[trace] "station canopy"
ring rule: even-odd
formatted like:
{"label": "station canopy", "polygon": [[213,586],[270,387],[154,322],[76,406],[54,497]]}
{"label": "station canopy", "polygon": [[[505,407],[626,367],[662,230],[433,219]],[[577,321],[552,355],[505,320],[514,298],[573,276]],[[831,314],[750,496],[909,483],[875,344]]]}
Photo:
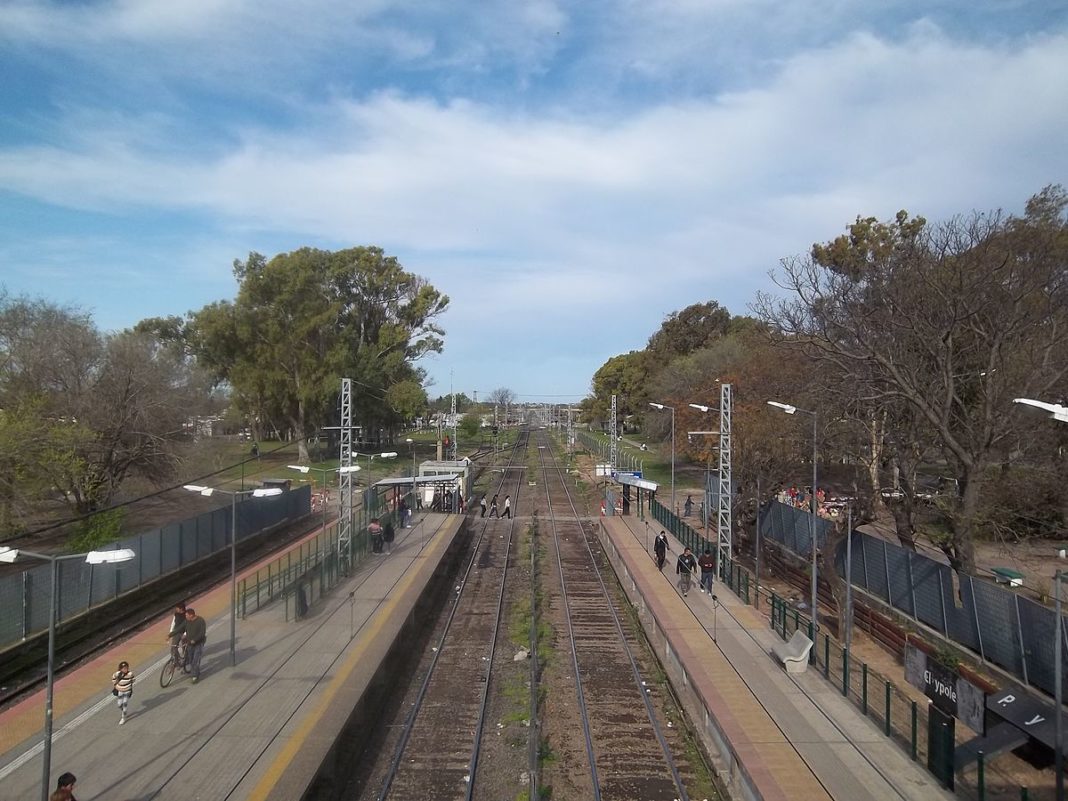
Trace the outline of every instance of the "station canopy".
{"label": "station canopy", "polygon": [[616,472],[613,477],[617,481],[621,484],[635,487],[655,492],[659,487],[658,483],[633,476],[627,473]]}

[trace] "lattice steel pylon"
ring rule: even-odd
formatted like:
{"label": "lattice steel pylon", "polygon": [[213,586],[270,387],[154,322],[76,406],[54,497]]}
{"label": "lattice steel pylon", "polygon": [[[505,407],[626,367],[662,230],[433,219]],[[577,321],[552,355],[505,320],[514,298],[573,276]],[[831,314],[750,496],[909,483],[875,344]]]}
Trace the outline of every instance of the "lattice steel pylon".
{"label": "lattice steel pylon", "polygon": [[344,377],[341,382],[341,408],[339,468],[339,489],[341,501],[341,512],[339,524],[338,551],[339,560],[343,561],[347,556],[349,565],[352,565],[353,553],[352,486],[352,471],[344,469],[352,467],[352,380]]}
{"label": "lattice steel pylon", "polygon": [[731,432],[732,404],[732,386],[728,383],[721,383],[718,482],[717,501],[717,560],[721,579],[724,578],[728,563],[732,558],[732,493]]}
{"label": "lattice steel pylon", "polygon": [[617,450],[618,435],[617,430],[617,397],[614,393],[611,398],[610,421],[609,472],[614,472],[618,455]]}

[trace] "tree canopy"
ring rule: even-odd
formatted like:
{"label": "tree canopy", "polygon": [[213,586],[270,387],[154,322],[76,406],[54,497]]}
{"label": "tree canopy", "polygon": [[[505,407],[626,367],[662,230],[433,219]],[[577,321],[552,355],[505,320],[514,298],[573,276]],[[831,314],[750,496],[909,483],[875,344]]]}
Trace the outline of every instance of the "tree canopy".
{"label": "tree canopy", "polygon": [[234,274],[240,285],[235,301],[214,303],[191,315],[182,337],[201,361],[230,386],[234,400],[252,419],[291,431],[303,459],[307,458],[305,441],[312,428],[334,420],[341,377],[355,379],[354,416],[369,430],[394,426],[426,402],[420,391],[423,375],[415,363],[426,354],[441,351],[443,331],[435,323],[450,301],[422,278],[404,271],[397,259],[374,247],[358,247],[334,252],[305,248],[269,259],[252,252],[246,261],[234,261]]}

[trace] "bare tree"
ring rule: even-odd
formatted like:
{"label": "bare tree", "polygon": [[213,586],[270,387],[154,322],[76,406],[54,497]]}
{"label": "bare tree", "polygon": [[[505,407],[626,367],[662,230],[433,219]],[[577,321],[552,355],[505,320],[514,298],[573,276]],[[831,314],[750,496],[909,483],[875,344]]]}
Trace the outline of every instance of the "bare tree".
{"label": "bare tree", "polygon": [[891,224],[859,218],[846,235],[824,245],[816,245],[808,256],[784,260],[775,280],[789,292],[786,299],[760,294],[754,308],[780,338],[799,344],[808,356],[856,382],[863,399],[879,410],[904,403],[922,418],[957,479],[958,501],[948,512],[949,534],[938,543],[957,572],[974,572],[974,529],[987,470],[1003,461],[1015,427],[1010,402],[1016,396],[1044,397],[1064,380],[1068,366],[1065,336],[1068,319],[1066,194],[1056,186],[1031,199],[1024,217],[976,213],[935,226],[901,212]]}

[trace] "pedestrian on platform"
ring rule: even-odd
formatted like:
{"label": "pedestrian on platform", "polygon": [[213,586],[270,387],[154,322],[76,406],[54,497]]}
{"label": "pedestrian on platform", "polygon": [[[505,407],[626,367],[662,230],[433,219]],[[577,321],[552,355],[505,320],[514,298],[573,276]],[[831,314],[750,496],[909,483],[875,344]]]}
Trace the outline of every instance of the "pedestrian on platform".
{"label": "pedestrian on platform", "polygon": [[129,700],[132,696],[132,692],[134,681],[134,675],[130,669],[128,662],[123,661],[119,663],[117,671],[112,675],[113,694],[116,698],[117,704],[121,714],[119,725],[123,725],[126,719]]}
{"label": "pedestrian on platform", "polygon": [[407,501],[402,499],[399,508],[401,528],[409,528],[411,523],[411,509]]}
{"label": "pedestrian on platform", "polygon": [[688,495],[684,504],[684,517],[688,517],[691,516],[693,509],[693,501],[691,495]]}
{"label": "pedestrian on platform", "polygon": [[715,559],[711,551],[706,548],[698,561],[701,571],[701,593],[707,592],[712,594],[715,574]]}
{"label": "pedestrian on platform", "polygon": [[668,539],[664,530],[661,531],[654,540],[654,552],[658,568],[662,572],[666,559],[666,554],[669,549]]}
{"label": "pedestrian on platform", "polygon": [[56,790],[49,796],[49,801],[77,801],[73,793],[76,777],[71,772],[64,772],[58,779]]}
{"label": "pedestrian on platform", "polygon": [[385,548],[388,553],[391,553],[393,543],[395,539],[395,530],[391,520],[387,520],[384,526],[382,535]]}
{"label": "pedestrian on platform", "polygon": [[695,558],[692,553],[690,548],[686,547],[683,552],[679,557],[677,562],[676,571],[679,577],[678,584],[679,590],[684,597],[687,596],[691,583],[691,579],[697,568],[697,563]]}
{"label": "pedestrian on platform", "polygon": [[487,499],[485,494],[482,494],[480,502],[480,518],[485,518],[487,511]]}
{"label": "pedestrian on platform", "polygon": [[490,508],[489,515],[490,518],[499,518],[498,505],[498,496],[494,495],[490,504]]}
{"label": "pedestrian on platform", "polygon": [[189,648],[187,656],[187,672],[193,675],[192,683],[197,683],[200,676],[200,666],[206,640],[207,625],[205,619],[196,615],[193,607],[187,607],[185,612],[186,624],[185,634],[189,642]]}
{"label": "pedestrian on platform", "polygon": [[380,555],[383,551],[383,529],[377,517],[371,519],[367,528],[372,547],[372,553]]}
{"label": "pedestrian on platform", "polygon": [[504,508],[503,517],[511,519],[512,515],[511,510],[510,495],[506,495],[504,502]]}

